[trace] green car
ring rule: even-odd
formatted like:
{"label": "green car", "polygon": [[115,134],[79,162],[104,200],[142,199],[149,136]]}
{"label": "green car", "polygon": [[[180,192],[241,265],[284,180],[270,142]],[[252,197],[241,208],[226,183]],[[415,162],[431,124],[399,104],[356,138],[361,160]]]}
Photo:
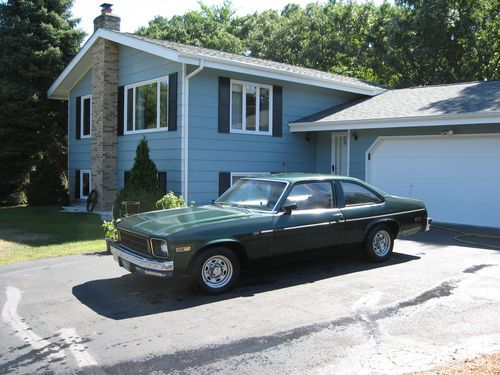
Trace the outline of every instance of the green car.
{"label": "green car", "polygon": [[252,261],[318,249],[328,249],[350,244],[362,244],[367,255],[372,261],[381,262],[387,260],[391,255],[395,239],[428,230],[431,222],[424,203],[418,200],[389,195],[357,179],[342,176],[288,173],[241,179],[210,205],[195,207],[154,211],[126,217],[116,222],[120,240],[109,243],[110,250],[118,264],[129,271],[162,277],[189,276],[206,292],[216,294],[226,292],[236,283],[242,267]]}

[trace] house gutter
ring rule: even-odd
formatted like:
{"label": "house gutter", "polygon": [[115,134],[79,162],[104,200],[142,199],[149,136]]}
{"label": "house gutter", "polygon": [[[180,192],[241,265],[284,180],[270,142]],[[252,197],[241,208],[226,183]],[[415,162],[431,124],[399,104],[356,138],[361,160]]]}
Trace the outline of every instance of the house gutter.
{"label": "house gutter", "polygon": [[188,201],[188,196],[189,188],[188,190],[189,164],[189,81],[204,69],[204,60],[201,58],[198,68],[186,76],[187,68],[185,63],[182,64],[182,72],[183,80],[185,85],[183,95],[183,109],[182,132],[182,169],[183,179],[182,194],[187,203]]}

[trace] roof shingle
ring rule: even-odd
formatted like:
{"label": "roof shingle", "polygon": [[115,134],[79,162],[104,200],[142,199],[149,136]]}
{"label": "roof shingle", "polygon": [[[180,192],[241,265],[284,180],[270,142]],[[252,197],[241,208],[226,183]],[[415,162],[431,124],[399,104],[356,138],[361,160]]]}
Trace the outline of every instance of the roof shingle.
{"label": "roof shingle", "polygon": [[357,120],[393,119],[400,118],[448,115],[483,114],[500,113],[500,81],[486,81],[484,82],[472,82],[455,84],[418,87],[390,90],[384,92],[376,96],[344,104],[296,121],[296,123],[313,122],[337,122]]}
{"label": "roof shingle", "polygon": [[193,54],[201,56],[205,56],[224,60],[249,64],[267,68],[275,69],[280,71],[298,74],[310,77],[323,79],[355,85],[361,88],[383,88],[383,86],[370,82],[355,78],[297,66],[257,58],[195,46],[182,44],[164,40],[157,39],[130,33],[122,33],[128,36],[132,37],[170,49],[180,53]]}

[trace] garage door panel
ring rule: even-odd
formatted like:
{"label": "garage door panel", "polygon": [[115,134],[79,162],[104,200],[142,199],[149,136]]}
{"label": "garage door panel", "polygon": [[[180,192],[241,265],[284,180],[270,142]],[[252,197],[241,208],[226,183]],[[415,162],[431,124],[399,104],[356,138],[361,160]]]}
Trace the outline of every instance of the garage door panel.
{"label": "garage door panel", "polygon": [[426,203],[430,214],[435,220],[446,222],[500,227],[500,135],[488,135],[488,136],[452,137],[424,137],[390,138],[380,140],[372,150],[367,172],[368,181],[391,194],[414,197],[422,200]]}

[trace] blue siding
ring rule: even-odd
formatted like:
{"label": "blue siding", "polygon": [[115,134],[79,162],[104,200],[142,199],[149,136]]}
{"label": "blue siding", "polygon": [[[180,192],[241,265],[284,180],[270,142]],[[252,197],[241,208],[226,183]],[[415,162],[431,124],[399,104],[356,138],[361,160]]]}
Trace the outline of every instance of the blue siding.
{"label": "blue siding", "polygon": [[167,188],[177,193],[181,193],[181,136],[182,94],[181,65],[177,63],[124,46],[120,46],[119,85],[128,85],[165,76],[175,72],[179,73],[178,79],[177,124],[177,131],[169,132],[165,130],[140,134],[128,134],[118,137],[118,153],[117,157],[118,163],[117,171],[118,175],[118,188],[124,187],[124,172],[132,168],[134,161],[137,144],[142,137],[146,137],[150,150],[150,157],[155,163],[158,170],[167,172]]}
{"label": "blue siding", "polygon": [[423,135],[437,135],[445,131],[452,129],[455,134],[472,134],[495,133],[500,133],[500,124],[493,124],[491,125],[448,126],[438,127],[419,127],[399,129],[399,128],[378,129],[360,130],[355,131],[358,135],[358,140],[354,142],[351,138],[350,149],[350,176],[365,180],[366,153],[379,136],[400,136]]}
{"label": "blue siding", "polygon": [[71,90],[69,98],[68,129],[68,181],[68,189],[71,200],[75,198],[74,194],[75,190],[75,170],[91,170],[91,138],[80,139],[76,139],[76,98],[80,96],[89,95],[92,93],[92,72],[90,69],[82,78],[75,87]]}
{"label": "blue siding", "polygon": [[[352,99],[355,95],[337,91],[250,76],[211,69],[205,69],[190,81],[189,122],[189,200],[194,200],[198,204],[209,202],[218,196],[218,177],[220,171],[235,172],[267,172],[296,171],[315,172],[317,167],[316,137],[290,133],[288,123]],[[257,135],[226,133],[218,133],[218,76],[252,82],[273,85],[281,85],[283,89],[283,137]]]}
{"label": "blue siding", "polygon": [[319,132],[315,134],[316,138],[316,172],[321,173],[331,173],[331,148],[332,132]]}

